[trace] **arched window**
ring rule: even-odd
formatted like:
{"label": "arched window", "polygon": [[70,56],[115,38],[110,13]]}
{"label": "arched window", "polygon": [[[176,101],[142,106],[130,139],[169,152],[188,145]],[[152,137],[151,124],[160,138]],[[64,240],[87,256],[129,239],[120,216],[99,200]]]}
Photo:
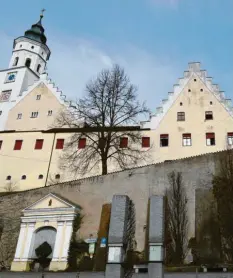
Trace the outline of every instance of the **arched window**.
{"label": "arched window", "polygon": [[11,180],[11,176],[9,176],[11,175],[7,176],[6,180]]}
{"label": "arched window", "polygon": [[39,63],[37,67],[37,72],[40,73],[40,71],[41,65]]}
{"label": "arched window", "polygon": [[24,180],[26,180],[26,175],[22,175],[21,179]]}
{"label": "arched window", "polygon": [[50,199],[48,205],[49,206],[53,205],[52,204],[52,199]]}
{"label": "arched window", "polygon": [[27,58],[25,64],[26,67],[30,67],[31,63],[31,59],[29,58]]}
{"label": "arched window", "polygon": [[14,61],[13,66],[17,66],[19,58],[20,57],[16,57]]}
{"label": "arched window", "polygon": [[41,173],[38,177],[38,179],[43,179],[43,175]]}
{"label": "arched window", "polygon": [[55,177],[55,179],[60,179],[60,174],[56,174]]}

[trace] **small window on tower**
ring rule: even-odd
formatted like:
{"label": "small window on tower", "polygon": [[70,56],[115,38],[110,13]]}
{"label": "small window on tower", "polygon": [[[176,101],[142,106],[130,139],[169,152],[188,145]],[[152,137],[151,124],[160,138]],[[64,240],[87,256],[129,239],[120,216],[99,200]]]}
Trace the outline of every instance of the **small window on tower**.
{"label": "small window on tower", "polygon": [[4,141],[0,140],[0,150],[1,150],[3,142]]}
{"label": "small window on tower", "polygon": [[50,110],[48,112],[48,116],[52,116],[52,112],[54,111]]}
{"label": "small window on tower", "polygon": [[169,135],[167,134],[161,134],[160,137],[160,146],[163,147],[167,147],[169,144]]}
{"label": "small window on tower", "polygon": [[0,110],[0,117],[2,114],[2,110]]}
{"label": "small window on tower", "polygon": [[14,61],[13,66],[17,66],[19,58],[20,57],[16,57]]}
{"label": "small window on tower", "polygon": [[11,176],[10,175],[6,177],[6,180],[11,180]]}
{"label": "small window on tower", "polygon": [[29,58],[27,58],[25,62],[25,66],[28,67],[30,67],[31,63],[31,59]]}
{"label": "small window on tower", "polygon": [[41,99],[41,95],[37,95],[36,98],[36,100],[40,100]]}
{"label": "small window on tower", "polygon": [[31,49],[34,49],[34,46],[31,46]]}
{"label": "small window on tower", "polygon": [[41,65],[39,63],[37,67],[37,72],[40,73],[40,71]]}
{"label": "small window on tower", "polygon": [[56,174],[55,177],[55,179],[60,179],[60,174]]}

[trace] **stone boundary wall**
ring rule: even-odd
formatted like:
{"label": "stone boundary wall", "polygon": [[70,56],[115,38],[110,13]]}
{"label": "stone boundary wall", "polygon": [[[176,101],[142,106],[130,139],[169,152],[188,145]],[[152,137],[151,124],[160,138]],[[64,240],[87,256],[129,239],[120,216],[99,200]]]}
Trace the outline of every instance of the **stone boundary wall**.
{"label": "stone boundary wall", "polygon": [[102,208],[103,204],[111,203],[114,194],[124,195],[128,195],[135,205],[136,219],[136,239],[139,252],[144,249],[145,231],[144,226],[147,225],[147,216],[148,200],[151,195],[163,195],[165,190],[169,185],[167,175],[173,170],[182,172],[185,185],[187,189],[188,201],[189,206],[188,210],[190,222],[189,229],[189,237],[194,236],[195,228],[195,192],[196,188],[211,188],[212,173],[215,167],[215,162],[217,154],[211,154],[194,157],[142,167],[120,172],[112,173],[105,176],[99,176],[45,187],[12,194],[0,197],[0,213],[7,217],[12,216],[20,220],[21,210],[51,192],[55,193],[81,206],[84,216],[84,222],[81,227],[79,234],[81,238],[88,238],[92,232],[94,238],[98,231]]}

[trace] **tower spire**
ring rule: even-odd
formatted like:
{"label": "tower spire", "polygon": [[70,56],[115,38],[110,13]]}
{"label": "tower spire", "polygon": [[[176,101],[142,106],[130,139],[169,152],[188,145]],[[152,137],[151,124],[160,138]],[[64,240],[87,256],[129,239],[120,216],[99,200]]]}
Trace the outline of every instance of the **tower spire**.
{"label": "tower spire", "polygon": [[40,15],[40,19],[38,23],[41,24],[42,24],[42,19],[44,16],[44,12],[47,11],[43,8],[41,11]]}

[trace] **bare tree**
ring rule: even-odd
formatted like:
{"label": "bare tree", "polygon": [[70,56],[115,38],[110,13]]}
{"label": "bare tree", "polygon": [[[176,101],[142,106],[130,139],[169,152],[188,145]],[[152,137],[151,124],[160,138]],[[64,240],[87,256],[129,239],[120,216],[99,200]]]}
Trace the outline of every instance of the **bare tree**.
{"label": "bare tree", "polygon": [[220,228],[221,241],[222,249],[223,255],[222,253],[223,258],[228,262],[233,263],[233,215],[232,217],[233,211],[233,150],[228,150],[218,154],[218,157],[216,161],[216,169],[215,173],[213,177],[213,192],[217,205],[218,220]]}
{"label": "bare tree", "polygon": [[167,224],[170,238],[172,246],[170,249],[172,253],[172,262],[175,264],[183,264],[184,260],[187,253],[188,237],[188,225],[187,204],[188,200],[187,199],[185,187],[183,181],[181,172],[177,172],[177,173],[173,171],[168,175],[170,187],[166,192],[167,206],[167,212],[168,214],[166,218],[168,222]]}
{"label": "bare tree", "polygon": [[10,181],[6,183],[4,187],[4,191],[7,192],[13,192],[18,190],[18,185],[16,181]]}
{"label": "bare tree", "polygon": [[[77,132],[72,135],[65,148],[64,154],[61,158],[61,166],[66,167],[76,173],[84,174],[101,165],[102,170],[102,174],[107,174],[108,170],[109,160],[113,164],[115,168],[125,169],[142,161],[148,158],[147,152],[141,148],[141,135],[140,128],[132,128],[139,120],[139,116],[149,114],[148,108],[137,100],[136,87],[130,83],[130,78],[126,75],[124,70],[117,65],[110,69],[104,70],[98,75],[96,79],[88,83],[86,87],[86,96],[79,100],[67,111],[61,112],[56,123],[56,127],[65,127],[80,128]],[[87,142],[86,147],[80,150],[77,149],[78,141],[85,136]],[[130,144],[124,145],[119,142],[126,137]]]}

